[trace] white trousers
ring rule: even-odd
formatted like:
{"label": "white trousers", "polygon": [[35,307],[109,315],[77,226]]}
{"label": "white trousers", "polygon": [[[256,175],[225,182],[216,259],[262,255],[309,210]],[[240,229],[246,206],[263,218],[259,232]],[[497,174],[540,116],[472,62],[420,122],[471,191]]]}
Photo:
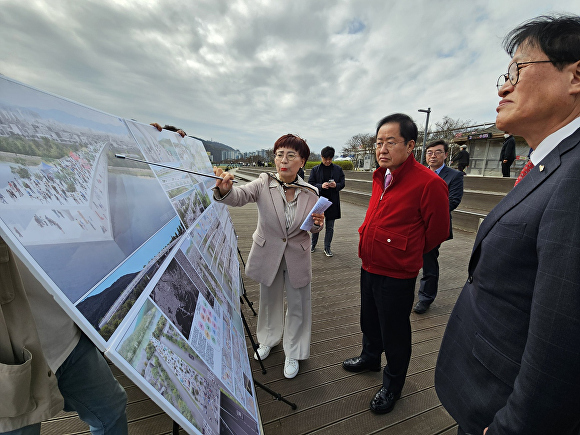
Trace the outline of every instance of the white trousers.
{"label": "white trousers", "polygon": [[[311,331],[312,325],[311,298],[311,284],[298,288],[293,288],[289,280],[284,256],[271,286],[260,284],[260,297],[257,328],[257,338],[259,343],[273,347],[278,344],[283,337],[283,346],[286,357],[301,360],[307,359],[310,354]],[[286,291],[287,307],[286,315],[284,319],[284,290]]]}

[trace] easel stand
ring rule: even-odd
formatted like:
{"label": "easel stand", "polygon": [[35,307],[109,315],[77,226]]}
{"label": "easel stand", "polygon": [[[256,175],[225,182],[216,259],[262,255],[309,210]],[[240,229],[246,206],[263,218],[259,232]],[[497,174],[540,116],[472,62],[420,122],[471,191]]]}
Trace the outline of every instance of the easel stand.
{"label": "easel stand", "polygon": [[[259,363],[261,367],[262,374],[266,374],[268,372],[267,371],[264,366],[261,358],[258,352],[258,345],[255,341],[251,333],[251,332],[244,315],[243,312],[240,312],[242,321],[247,334],[250,340],[253,349]],[[243,301],[241,297],[239,298],[243,305]]]}
{"label": "easel stand", "polygon": [[281,401],[289,405],[293,410],[297,410],[297,406],[296,404],[289,401],[279,394],[254,379],[254,383],[256,386],[261,388],[273,396],[276,400]]}
{"label": "easel stand", "polygon": [[[246,291],[241,273],[241,269],[240,272],[240,279],[242,290],[242,296],[243,298],[252,311],[254,316],[258,315],[257,314],[254,309],[253,306],[253,302],[249,301],[247,297]],[[245,263],[241,254],[239,247],[237,249],[241,261],[245,270]],[[242,304],[244,303],[243,299],[242,301],[241,299]]]}
{"label": "easel stand", "polygon": [[[259,346],[255,341],[251,332],[248,324],[242,311],[240,310],[241,317],[244,327],[249,338],[253,349],[261,368],[263,374],[268,373],[257,350]],[[264,390],[273,396],[275,400],[281,401],[289,405],[293,410],[297,410],[297,405],[287,400],[280,394],[267,387],[254,379],[255,386]],[[242,295],[240,297],[241,304],[244,304],[244,299],[256,317],[256,313],[252,306],[254,304],[248,300],[242,274],[240,269],[240,279],[242,291]],[[238,254],[245,268],[245,263],[238,247]]]}
{"label": "easel stand", "polygon": [[[257,353],[258,346],[255,341],[252,335],[246,320],[242,311],[241,316],[243,323],[244,327],[249,338],[253,348],[258,361],[260,365],[262,370],[262,374],[266,374],[267,372],[265,368],[258,352]],[[297,405],[291,402],[286,399],[280,394],[267,387],[254,379],[255,386],[260,388],[264,390],[273,396],[275,400],[281,401],[289,405],[293,410],[297,409]],[[240,299],[243,303],[241,296]]]}

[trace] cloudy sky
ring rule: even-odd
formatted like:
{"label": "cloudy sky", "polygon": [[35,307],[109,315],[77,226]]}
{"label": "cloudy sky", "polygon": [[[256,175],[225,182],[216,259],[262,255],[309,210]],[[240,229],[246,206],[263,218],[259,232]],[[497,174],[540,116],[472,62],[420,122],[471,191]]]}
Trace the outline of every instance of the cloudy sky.
{"label": "cloudy sky", "polygon": [[75,0],[0,0],[0,73],[27,84],[118,116],[149,123],[155,121],[179,126],[189,134],[218,141],[244,151],[270,147],[280,135],[291,132],[303,136],[315,152],[328,144],[340,151],[348,139],[357,133],[372,133],[379,118],[393,112],[406,112],[422,127],[426,116],[417,110],[431,108],[430,126],[447,116],[477,123],[493,122],[498,99],[495,86],[498,75],[506,71],[510,59],[500,46],[503,36],[516,25],[535,16],[552,12],[580,13],[580,2],[573,0],[429,0]]}

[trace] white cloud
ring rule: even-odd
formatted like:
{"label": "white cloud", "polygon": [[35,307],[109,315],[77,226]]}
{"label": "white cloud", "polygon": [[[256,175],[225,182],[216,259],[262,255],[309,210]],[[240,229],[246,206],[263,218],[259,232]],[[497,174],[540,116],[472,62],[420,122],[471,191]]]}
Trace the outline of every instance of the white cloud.
{"label": "white cloud", "polygon": [[119,1],[111,0],[72,2],[65,0],[42,1],[0,0],[2,11],[0,18],[0,72],[14,79],[113,114],[146,122],[171,123],[199,137],[216,140],[245,151],[270,147],[278,136],[292,131],[306,138],[314,151],[330,144],[339,150],[353,134],[373,131],[376,120],[396,110],[410,114],[422,127],[425,116],[416,110],[431,107],[431,124],[447,116],[481,122],[494,121],[497,101],[495,79],[507,68],[508,58],[501,48],[502,36],[522,21],[550,11],[580,13],[580,5],[571,5],[569,1],[471,1],[449,0],[394,2],[381,0],[303,1],[195,0],[187,3],[180,0]]}

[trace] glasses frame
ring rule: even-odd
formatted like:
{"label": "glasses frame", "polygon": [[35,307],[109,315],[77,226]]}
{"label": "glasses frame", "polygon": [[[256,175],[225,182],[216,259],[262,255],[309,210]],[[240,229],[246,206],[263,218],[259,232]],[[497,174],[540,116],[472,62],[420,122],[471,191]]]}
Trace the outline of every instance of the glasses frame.
{"label": "glasses frame", "polygon": [[[505,83],[509,81],[512,86],[515,86],[519,82],[520,72],[519,74],[520,69],[527,65],[541,63],[554,63],[550,60],[542,60],[540,61],[516,62],[512,62],[508,67],[508,72],[505,74],[501,74],[498,78],[496,85],[498,92],[502,88]],[[510,74],[510,69],[511,71],[513,65],[517,66],[516,67],[515,76],[516,76],[515,80],[512,80],[512,74]],[[503,83],[500,82],[503,80]]]}
{"label": "glasses frame", "polygon": [[[285,153],[287,154],[281,153],[281,156],[278,156],[278,153],[274,153],[274,159],[280,161],[284,159],[285,156],[288,161],[294,161],[295,159],[300,157],[300,155],[296,152],[295,152],[291,154]],[[289,156],[292,155],[292,157]]]}
{"label": "glasses frame", "polygon": [[446,153],[442,150],[436,150],[434,151],[432,150],[428,150],[425,152],[426,156],[431,156],[433,155],[440,156]]}
{"label": "glasses frame", "polygon": [[375,147],[377,150],[382,149],[386,144],[386,146],[389,151],[393,149],[395,146],[396,145],[400,143],[405,143],[407,142],[404,138],[402,141],[394,142],[389,141],[381,143],[375,142]]}

